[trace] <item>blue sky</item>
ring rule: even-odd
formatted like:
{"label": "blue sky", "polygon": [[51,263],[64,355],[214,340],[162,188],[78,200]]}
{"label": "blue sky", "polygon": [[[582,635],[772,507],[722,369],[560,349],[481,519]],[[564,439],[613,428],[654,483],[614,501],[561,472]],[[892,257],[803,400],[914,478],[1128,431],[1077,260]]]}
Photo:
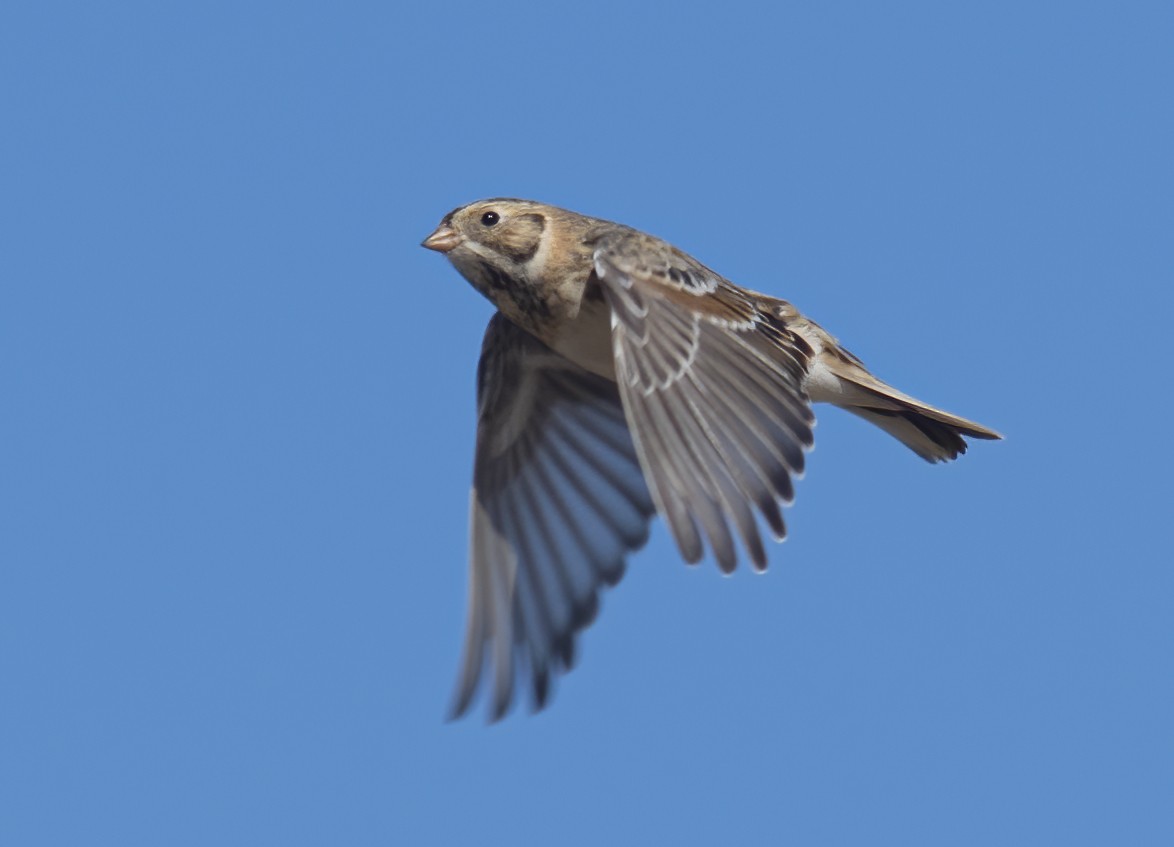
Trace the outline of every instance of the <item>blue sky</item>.
{"label": "blue sky", "polygon": [[[1174,844],[1174,646],[1168,325],[1174,313],[1174,65],[1169,4],[684,4],[667,12],[607,4],[449,3],[7,4],[0,31],[0,844],[713,844]],[[581,661],[542,715],[443,723],[464,621],[467,497],[474,439],[473,372],[490,306],[420,241],[452,206],[499,194],[537,198],[661,234],[739,283],[794,301],[901,389],[1004,431],[953,465],[930,467],[863,421],[823,408],[811,462],[767,576],[684,567],[659,523],[582,643]]]}

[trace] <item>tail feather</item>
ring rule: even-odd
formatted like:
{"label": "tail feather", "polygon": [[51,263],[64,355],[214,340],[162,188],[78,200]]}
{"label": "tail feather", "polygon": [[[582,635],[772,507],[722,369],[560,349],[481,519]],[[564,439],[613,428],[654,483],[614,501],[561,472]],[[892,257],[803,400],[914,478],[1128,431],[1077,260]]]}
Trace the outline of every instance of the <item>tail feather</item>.
{"label": "tail feather", "polygon": [[985,440],[998,440],[1003,437],[997,432],[977,423],[929,406],[881,382],[865,372],[858,378],[846,378],[854,390],[837,405],[872,423],[896,438],[923,459],[932,463],[952,460],[965,453],[968,445],[962,436]]}
{"label": "tail feather", "polygon": [[833,337],[815,323],[798,315],[792,306],[781,302],[775,312],[817,352],[812,359],[806,386],[812,402],[826,402],[840,407],[874,424],[896,438],[928,462],[950,461],[967,451],[965,437],[988,440],[1002,439],[999,433],[973,421],[937,409],[899,391],[872,375],[861,360],[839,345]]}
{"label": "tail feather", "polygon": [[997,437],[984,434],[976,435],[971,431],[946,424],[915,411],[900,411],[860,407],[846,407],[848,411],[874,424],[899,440],[919,456],[929,462],[934,463],[953,460],[967,451],[967,442],[962,438],[963,433],[979,438],[990,438]]}

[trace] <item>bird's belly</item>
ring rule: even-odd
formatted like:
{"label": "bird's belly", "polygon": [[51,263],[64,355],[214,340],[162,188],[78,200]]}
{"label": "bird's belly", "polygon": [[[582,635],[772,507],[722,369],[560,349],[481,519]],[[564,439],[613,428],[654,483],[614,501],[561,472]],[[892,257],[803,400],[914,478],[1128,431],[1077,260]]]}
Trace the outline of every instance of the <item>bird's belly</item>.
{"label": "bird's belly", "polygon": [[804,387],[807,391],[810,399],[814,403],[829,403],[842,406],[846,401],[847,386],[828,366],[822,356],[817,355],[811,363]]}

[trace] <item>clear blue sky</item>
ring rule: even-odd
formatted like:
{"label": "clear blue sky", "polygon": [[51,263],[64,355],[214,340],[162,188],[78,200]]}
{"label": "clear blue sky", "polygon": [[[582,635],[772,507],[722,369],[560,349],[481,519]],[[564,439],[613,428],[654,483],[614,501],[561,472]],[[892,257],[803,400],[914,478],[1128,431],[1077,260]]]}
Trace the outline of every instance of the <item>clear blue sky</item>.
{"label": "clear blue sky", "polygon": [[[0,837],[3,845],[860,844],[1174,844],[1174,584],[1169,339],[1174,312],[1174,15],[1169,4],[941,3],[681,4],[672,15],[615,4],[448,3],[7,3],[0,20]],[[582,644],[581,661],[542,715],[443,723],[462,635],[475,364],[490,306],[420,241],[452,206],[497,194],[533,197],[656,232],[742,284],[794,301],[900,388],[1004,431],[1006,443],[977,445],[956,465],[931,467],[861,420],[824,408],[810,467],[767,576],[684,567],[659,524]]]}

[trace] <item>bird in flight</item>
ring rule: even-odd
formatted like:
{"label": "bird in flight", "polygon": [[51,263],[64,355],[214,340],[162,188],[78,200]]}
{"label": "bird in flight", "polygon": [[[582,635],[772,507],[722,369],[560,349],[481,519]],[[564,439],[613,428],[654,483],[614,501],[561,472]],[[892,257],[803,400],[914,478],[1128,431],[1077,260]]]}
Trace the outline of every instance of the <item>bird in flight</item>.
{"label": "bird in flight", "polygon": [[467,712],[483,674],[491,676],[490,718],[496,720],[509,710],[518,678],[529,681],[536,710],[547,703],[552,675],[571,669],[577,637],[597,613],[601,589],[621,579],[626,555],[644,545],[652,516],[661,515],[686,562],[697,563],[708,547],[722,572],[735,570],[740,545],[756,571],[768,564],[758,517],[780,541],[786,531],[780,504],[789,504],[813,438],[813,402],[834,404],[880,427],[930,463],[952,460],[968,449],[964,438],[997,439],[1002,436],[987,427],[920,402],[873,376],[860,360],[788,302],[736,286],[673,245],[629,227],[528,200],[490,199],[465,205],[447,214],[422,246],[445,254],[461,274],[497,308],[485,334],[478,371],[478,422],[473,477],[467,630],[451,716]]}

